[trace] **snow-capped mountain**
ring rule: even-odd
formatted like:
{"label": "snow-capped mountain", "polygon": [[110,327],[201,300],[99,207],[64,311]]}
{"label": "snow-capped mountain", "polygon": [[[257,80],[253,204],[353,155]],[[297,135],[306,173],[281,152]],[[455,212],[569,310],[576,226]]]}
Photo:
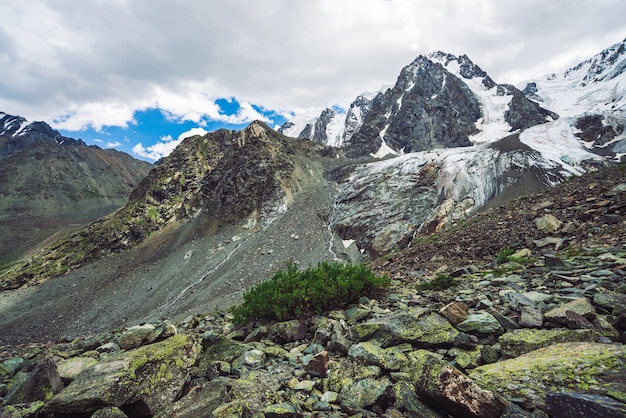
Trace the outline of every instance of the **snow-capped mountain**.
{"label": "snow-capped mountain", "polygon": [[579,175],[607,164],[626,150],[624,138],[624,87],[624,43],[615,45],[560,75],[551,75],[524,85],[524,92],[511,85],[498,85],[482,70],[465,56],[458,57],[439,52],[419,57],[402,71],[395,86],[375,97],[363,122],[350,141],[344,145],[348,154],[382,156],[393,154],[401,156],[376,163],[360,165],[340,186],[336,199],[336,231],[345,239],[354,240],[359,247],[376,256],[408,243],[416,233],[438,230],[476,212],[494,198],[505,192],[511,197],[556,184],[573,175]]}
{"label": "snow-capped mountain", "polygon": [[389,88],[389,86],[383,86],[380,90],[373,92],[365,92],[358,96],[351,104],[346,112],[338,111],[331,108],[326,108],[320,112],[316,110],[300,114],[289,120],[278,129],[279,132],[291,137],[302,139],[308,139],[335,147],[339,147],[349,140],[361,126],[365,117],[370,110],[373,99],[376,95]]}
{"label": "snow-capped mountain", "polygon": [[560,74],[551,74],[519,84],[528,98],[554,111],[567,120],[572,130],[588,149],[605,156],[620,158],[626,151],[626,39]]}
{"label": "snow-capped mountain", "polygon": [[65,137],[44,122],[30,122],[20,116],[13,116],[0,111],[0,158],[22,149],[36,142],[53,142],[58,144],[71,145],[86,145],[82,140],[69,138]]}

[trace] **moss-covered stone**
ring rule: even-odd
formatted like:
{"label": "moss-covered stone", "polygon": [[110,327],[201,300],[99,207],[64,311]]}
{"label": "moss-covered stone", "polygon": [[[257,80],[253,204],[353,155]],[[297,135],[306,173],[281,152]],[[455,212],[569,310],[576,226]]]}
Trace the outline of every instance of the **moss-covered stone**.
{"label": "moss-covered stone", "polygon": [[405,369],[408,364],[408,360],[405,354],[397,348],[390,348],[384,349],[371,342],[363,342],[351,346],[348,352],[348,355],[359,361],[369,364],[377,365],[386,370],[391,371],[399,371]]}
{"label": "moss-covered stone", "polygon": [[52,399],[46,407],[46,412],[77,413],[86,413],[94,411],[103,405],[121,406],[141,401],[150,413],[154,414],[175,399],[182,387],[187,375],[187,369],[193,365],[200,349],[187,335],[177,335],[158,343],[144,346],[130,351],[117,353],[84,370],[70,385]]}
{"label": "moss-covered stone", "polygon": [[404,311],[383,318],[371,320],[361,324],[354,325],[350,330],[351,338],[356,341],[375,339],[382,342],[382,347],[388,347],[404,343],[410,343],[422,347],[452,346],[455,338],[459,333],[443,316],[429,311],[423,308],[410,308]]}
{"label": "moss-covered stone", "polygon": [[503,357],[508,358],[517,357],[528,352],[557,343],[570,342],[593,342],[597,341],[597,333],[593,330],[589,329],[583,330],[557,329],[547,330],[549,329],[518,329],[505,333],[499,337],[499,341]]}
{"label": "moss-covered stone", "polygon": [[615,394],[626,394],[626,347],[619,344],[604,344],[584,342],[571,342],[551,345],[520,356],[516,358],[478,367],[469,372],[469,376],[482,386],[495,391],[509,398],[520,399],[525,408],[543,407],[546,392],[569,392],[607,394],[611,392]]}

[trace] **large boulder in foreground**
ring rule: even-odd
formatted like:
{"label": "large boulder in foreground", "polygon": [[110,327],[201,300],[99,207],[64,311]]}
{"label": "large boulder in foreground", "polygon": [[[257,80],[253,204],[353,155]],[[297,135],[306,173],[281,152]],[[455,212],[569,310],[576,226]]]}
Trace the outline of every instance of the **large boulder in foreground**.
{"label": "large boulder in foreground", "polygon": [[46,412],[56,412],[66,414],[86,414],[108,406],[114,406],[139,415],[154,415],[166,406],[172,403],[181,391],[187,376],[187,370],[195,361],[200,348],[184,335],[176,335],[164,341],[113,355],[86,369],[67,387],[53,398],[45,408]]}
{"label": "large boulder in foreground", "polygon": [[418,396],[432,406],[455,417],[464,418],[499,418],[506,410],[508,403],[494,392],[480,387],[464,374],[450,364],[426,350],[416,350],[409,355],[409,360],[413,370],[412,376]]}
{"label": "large boulder in foreground", "polygon": [[548,392],[573,392],[606,395],[620,399],[626,399],[626,346],[619,344],[605,344],[586,342],[573,342],[556,344],[536,350],[515,358],[478,367],[469,372],[470,378],[483,387],[494,391],[508,398],[521,399],[525,409],[532,409],[538,407],[545,408],[545,399]]}

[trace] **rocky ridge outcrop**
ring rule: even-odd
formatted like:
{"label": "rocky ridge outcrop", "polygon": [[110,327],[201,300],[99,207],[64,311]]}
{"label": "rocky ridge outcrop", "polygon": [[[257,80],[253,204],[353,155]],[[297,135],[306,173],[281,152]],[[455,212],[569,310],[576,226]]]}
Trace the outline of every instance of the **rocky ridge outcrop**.
{"label": "rocky ridge outcrop", "polygon": [[25,264],[3,271],[0,280],[0,289],[4,290],[44,281],[109,254],[122,252],[134,247],[167,228],[202,215],[207,229],[217,229],[219,225],[242,221],[252,230],[261,228],[288,207],[292,194],[299,188],[299,183],[315,177],[309,170],[324,147],[307,142],[296,141],[279,134],[259,121],[240,131],[221,130],[207,135],[188,138],[146,176],[132,193],[126,206],[110,216],[99,219],[80,231],[37,254]]}
{"label": "rocky ridge outcrop", "polygon": [[[483,214],[500,227],[485,234],[476,234],[475,224],[436,236],[453,254],[466,252],[468,257],[438,258],[435,252],[425,254],[429,262],[420,263],[415,251],[425,251],[424,242],[380,261],[374,268],[391,276],[392,284],[386,293],[322,316],[279,322],[258,322],[235,328],[228,313],[217,312],[189,317],[175,326],[167,323],[148,324],[52,344],[2,348],[3,412],[6,416],[42,416],[67,413],[101,416],[243,416],[373,416],[466,417],[619,416],[626,414],[626,309],[626,249],[624,242],[623,200],[626,192],[622,166],[599,175],[575,179],[559,187]],[[563,241],[568,219],[577,224],[578,237]],[[498,235],[515,237],[516,230],[530,239],[507,244]],[[534,206],[527,221],[513,216],[527,204]],[[25,381],[39,381],[47,390],[36,390]],[[475,247],[456,248],[464,245],[463,236],[474,241]],[[606,219],[620,218],[621,222],[606,224]],[[576,217],[566,211],[575,206]],[[493,252],[488,244],[502,246]]]}

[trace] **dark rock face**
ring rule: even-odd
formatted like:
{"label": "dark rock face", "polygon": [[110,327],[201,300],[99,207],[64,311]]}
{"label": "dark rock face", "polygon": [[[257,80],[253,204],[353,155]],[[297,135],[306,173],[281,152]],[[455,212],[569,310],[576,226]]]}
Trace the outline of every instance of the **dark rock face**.
{"label": "dark rock face", "polygon": [[508,109],[505,113],[505,120],[511,127],[512,131],[525,129],[545,122],[549,119],[556,120],[559,116],[555,113],[542,108],[536,103],[531,101],[518,89],[511,85],[501,85],[497,88],[504,94],[511,94],[512,98]]}
{"label": "dark rock face", "polygon": [[591,142],[595,146],[601,146],[613,140],[620,132],[616,132],[612,126],[603,124],[605,118],[601,115],[589,115],[581,117],[577,122],[576,126],[580,131],[577,135],[580,139],[586,142]]}
{"label": "dark rock face", "polygon": [[321,114],[315,123],[315,127],[314,132],[311,138],[313,141],[325,144],[328,142],[327,128],[329,124],[336,115],[336,113],[332,109],[326,108]]}
{"label": "dark rock face", "polygon": [[530,100],[520,91],[512,85],[498,85],[465,55],[458,57],[437,51],[427,57],[421,56],[402,70],[394,87],[375,97],[361,127],[353,135],[347,147],[347,156],[364,156],[377,151],[384,140],[387,145],[401,153],[430,150],[438,148],[464,147],[472,145],[469,137],[479,132],[476,123],[485,116],[480,99],[469,85],[476,85],[476,78],[480,78],[478,84],[485,92],[496,88],[496,96],[511,96],[504,118],[514,131],[523,129],[558,118],[556,114],[546,110]]}
{"label": "dark rock face", "polygon": [[428,150],[442,147],[471,146],[468,136],[477,132],[474,124],[480,117],[479,103],[465,84],[442,67],[421,55],[411,64],[403,69],[394,87],[383,94],[375,98],[361,128],[352,137],[348,150],[349,155],[358,156],[376,152],[382,143],[381,135],[391,148],[406,152]]}
{"label": "dark rock face", "polygon": [[369,99],[364,95],[359,95],[351,104],[347,112],[346,117],[343,138],[343,142],[348,142],[361,126],[363,122],[363,120],[371,110],[373,99]]}

